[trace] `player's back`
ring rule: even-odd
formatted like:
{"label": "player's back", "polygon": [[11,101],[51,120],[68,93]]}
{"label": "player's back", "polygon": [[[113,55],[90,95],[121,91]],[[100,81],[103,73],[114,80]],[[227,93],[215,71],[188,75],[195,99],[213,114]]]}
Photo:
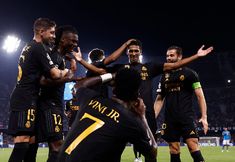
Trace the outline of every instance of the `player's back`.
{"label": "player's back", "polygon": [[60,157],[60,161],[69,162],[91,161],[102,162],[119,162],[120,160],[121,154],[123,151],[127,142],[129,141],[131,142],[141,138],[147,141],[149,140],[145,138],[145,131],[141,132],[144,129],[140,119],[131,112],[125,108],[120,104],[110,99],[105,98],[101,97],[95,92],[86,88],[82,88],[77,92],[83,95],[79,95],[81,104],[80,105],[80,111],[77,116],[72,127],[65,140]]}

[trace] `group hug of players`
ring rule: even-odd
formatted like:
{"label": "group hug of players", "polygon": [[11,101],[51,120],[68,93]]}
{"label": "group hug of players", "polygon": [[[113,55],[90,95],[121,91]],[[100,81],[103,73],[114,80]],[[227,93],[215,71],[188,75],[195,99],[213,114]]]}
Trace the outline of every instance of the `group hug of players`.
{"label": "group hug of players", "polygon": [[[70,25],[56,27],[56,23],[47,18],[39,18],[34,23],[34,36],[32,41],[25,46],[19,58],[17,82],[10,99],[10,113],[8,129],[8,133],[13,136],[15,145],[8,162],[35,162],[39,142],[48,142],[49,147],[48,162],[56,161],[63,162],[118,162],[128,141],[134,145],[134,150],[138,151],[145,157],[145,161],[157,161],[157,147],[154,135],[157,129],[156,120],[164,101],[166,106],[165,119],[162,131],[163,138],[169,143],[171,160],[176,162],[180,161],[180,154],[179,141],[181,136],[188,145],[191,154],[195,162],[200,162],[204,161],[198,146],[198,135],[196,129],[192,107],[192,93],[196,94],[201,112],[201,117],[199,121],[203,124],[205,134],[208,128],[205,100],[198,76],[195,71],[183,66],[201,57],[205,56],[212,51],[213,47],[205,49],[203,45],[194,56],[182,59],[182,49],[174,45],[167,49],[166,57],[167,63],[159,63],[155,61],[148,63],[141,63],[140,58],[142,54],[142,46],[140,41],[136,39],[131,39],[105,58],[103,50],[95,49],[88,54],[93,64],[87,63],[83,58],[78,43],[78,34],[76,29]],[[63,98],[65,83],[73,81],[77,83],[73,87],[74,98],[68,103],[74,111],[79,110],[76,116],[67,111],[67,116],[73,119],[65,139],[63,139],[63,120],[64,102]],[[162,74],[157,91],[157,97],[154,103],[152,91],[152,78]],[[88,69],[87,76],[76,76],[77,62]],[[118,59],[126,51],[130,63],[109,65]],[[112,96],[108,95],[107,85],[112,87]]]}

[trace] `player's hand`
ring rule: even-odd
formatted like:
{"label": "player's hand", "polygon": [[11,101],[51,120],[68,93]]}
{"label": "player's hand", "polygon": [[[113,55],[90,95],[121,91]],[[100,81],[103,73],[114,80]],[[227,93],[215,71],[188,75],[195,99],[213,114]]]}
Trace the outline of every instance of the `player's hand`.
{"label": "player's hand", "polygon": [[127,46],[133,41],[137,40],[135,39],[130,39],[124,44]]}
{"label": "player's hand", "polygon": [[107,71],[106,70],[102,68],[98,68],[98,73],[101,75],[107,73]]}
{"label": "player's hand", "polygon": [[208,54],[213,50],[213,47],[212,46],[204,50],[202,49],[206,46],[202,45],[201,47],[197,52],[197,56],[200,57],[206,56]]}
{"label": "player's hand", "polygon": [[206,118],[203,118],[199,119],[199,122],[202,123],[203,127],[204,133],[206,136],[208,129],[208,123]]}
{"label": "player's hand", "polygon": [[72,51],[72,53],[78,62],[80,62],[82,59],[82,54],[80,48],[81,47],[77,47],[77,51],[79,52]]}
{"label": "player's hand", "polygon": [[71,59],[70,61],[71,69],[74,73],[77,69],[76,59],[75,61],[75,59]]}

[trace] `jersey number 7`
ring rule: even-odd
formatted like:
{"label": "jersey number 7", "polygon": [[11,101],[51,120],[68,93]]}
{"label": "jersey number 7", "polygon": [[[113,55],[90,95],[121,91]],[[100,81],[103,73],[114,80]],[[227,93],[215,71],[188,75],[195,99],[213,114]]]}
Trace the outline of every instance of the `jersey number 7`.
{"label": "jersey number 7", "polygon": [[80,134],[67,148],[65,151],[66,153],[70,155],[73,150],[78,146],[81,141],[85,139],[88,135],[100,128],[106,123],[101,120],[87,113],[85,113],[80,120],[80,121],[86,118],[88,118],[96,122],[91,125]]}

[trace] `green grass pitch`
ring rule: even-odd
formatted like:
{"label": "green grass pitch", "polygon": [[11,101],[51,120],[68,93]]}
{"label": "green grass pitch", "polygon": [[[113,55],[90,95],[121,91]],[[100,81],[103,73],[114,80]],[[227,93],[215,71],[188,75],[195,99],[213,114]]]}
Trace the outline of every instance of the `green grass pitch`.
{"label": "green grass pitch", "polygon": [[[231,147],[229,148],[229,152],[221,152],[221,147],[201,147],[201,150],[206,162],[235,162],[235,147]],[[163,147],[163,146],[158,148],[158,162],[169,162],[169,152],[168,147]],[[126,147],[126,148],[122,156],[122,162],[133,162],[134,160],[134,155],[132,149],[132,147]],[[37,162],[46,162],[48,150],[48,148],[40,148],[37,155]],[[181,161],[184,162],[193,162],[193,161],[187,149],[187,147],[181,147]],[[9,157],[12,150],[13,149],[7,148],[4,149],[0,149],[0,162],[7,162]]]}

